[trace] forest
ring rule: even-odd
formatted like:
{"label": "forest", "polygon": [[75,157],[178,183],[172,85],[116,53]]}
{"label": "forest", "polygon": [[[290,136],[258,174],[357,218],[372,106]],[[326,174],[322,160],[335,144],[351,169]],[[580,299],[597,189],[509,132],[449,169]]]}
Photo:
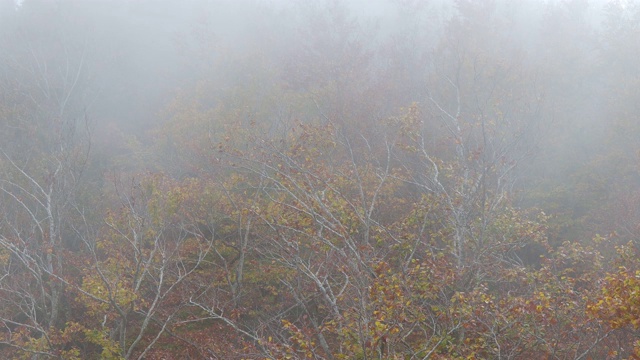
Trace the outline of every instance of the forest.
{"label": "forest", "polygon": [[210,0],[0,0],[0,359],[328,359],[640,359],[640,2],[620,0]]}

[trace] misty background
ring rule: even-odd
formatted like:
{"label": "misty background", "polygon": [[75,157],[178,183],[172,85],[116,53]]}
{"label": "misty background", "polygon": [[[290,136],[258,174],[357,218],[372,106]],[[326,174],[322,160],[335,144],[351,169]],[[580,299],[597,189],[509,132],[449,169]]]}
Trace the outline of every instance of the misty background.
{"label": "misty background", "polygon": [[[448,0],[253,0],[231,1],[119,0],[0,0],[0,265],[4,271],[0,276],[0,355],[77,358],[160,358],[164,356],[285,358],[283,354],[330,359],[346,353],[357,358],[420,358],[456,356],[515,359],[541,351],[551,354],[553,331],[563,334],[556,358],[640,355],[637,322],[611,321],[607,300],[619,276],[634,274],[640,240],[640,3],[622,0]],[[403,282],[404,306],[432,317],[416,318],[377,338],[380,293],[394,281]],[[523,314],[555,296],[559,320],[533,316],[498,324],[456,308],[456,301],[479,309],[484,295],[491,297],[493,318],[521,305]],[[420,265],[443,284],[432,298],[418,292]],[[529,322],[545,330],[510,333],[513,323]],[[482,342],[498,344],[492,349],[473,349],[474,325]],[[410,328],[423,330],[425,343],[420,343]],[[224,334],[216,346],[207,333]],[[87,318],[87,328],[73,327]],[[558,283],[541,283],[557,275]],[[602,295],[596,306],[588,301]]]}
{"label": "misty background", "polygon": [[[479,66],[501,66],[522,78],[520,84],[539,99],[535,129],[535,147],[522,179],[530,185],[560,188],[571,177],[581,177],[587,186],[595,186],[594,174],[583,174],[595,167],[605,176],[612,173],[593,163],[599,158],[613,156],[611,147],[623,147],[634,141],[631,129],[621,130],[620,113],[635,105],[630,83],[637,75],[634,56],[638,50],[636,33],[637,7],[633,1],[484,1],[480,2],[416,1],[186,1],[3,1],[0,9],[3,83],[21,83],[20,97],[45,80],[53,88],[77,75],[74,89],[56,89],[70,94],[65,111],[82,113],[92,125],[93,161],[100,161],[100,169],[125,165],[117,159],[141,156],[157,141],[158,129],[181,121],[179,112],[187,107],[203,116],[211,110],[242,105],[265,126],[272,128],[291,117],[307,121],[328,116],[335,121],[367,122],[388,117],[414,102],[426,105],[429,92],[438,92],[441,85],[428,82],[451,61],[446,57],[469,53],[470,61],[480,61]],[[634,149],[619,149],[627,161],[632,161]],[[332,85],[339,86],[332,95],[322,92]],[[303,104],[299,97],[313,98],[313,104]],[[537,207],[542,200],[526,196]],[[60,75],[62,65],[69,74]],[[4,96],[12,91],[5,86]],[[202,119],[212,124],[216,119]]]}

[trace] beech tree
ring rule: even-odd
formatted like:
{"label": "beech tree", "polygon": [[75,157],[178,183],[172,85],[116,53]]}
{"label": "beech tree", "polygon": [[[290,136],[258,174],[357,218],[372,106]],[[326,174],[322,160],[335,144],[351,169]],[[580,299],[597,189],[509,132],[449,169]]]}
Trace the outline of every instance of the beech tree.
{"label": "beech tree", "polygon": [[86,64],[86,44],[63,36],[64,28],[52,21],[45,21],[49,7],[20,12],[23,17],[32,16],[41,20],[40,28],[50,33],[47,39],[26,32],[19,32],[22,23],[16,22],[16,30],[3,39],[3,47],[11,50],[11,55],[2,58],[3,82],[1,168],[2,216],[0,242],[4,256],[1,290],[2,303],[7,304],[2,311],[3,343],[36,354],[64,354],[56,335],[64,330],[66,294],[63,277],[66,270],[64,266],[73,209],[90,148],[89,120],[83,105],[90,95],[89,74]]}
{"label": "beech tree", "polygon": [[[140,179],[140,183],[134,183],[132,189],[119,189],[122,205],[121,210],[106,214],[104,228],[96,234],[97,241],[86,239],[85,243],[90,259],[83,271],[82,285],[76,289],[88,315],[92,316],[94,328],[88,327],[100,340],[103,349],[111,349],[102,344],[113,340],[117,346],[118,352],[111,350],[125,359],[144,358],[159,339],[175,330],[175,325],[183,308],[187,306],[189,294],[198,290],[198,281],[190,281],[202,267],[212,247],[212,237],[215,232],[210,223],[206,222],[207,216],[199,212],[207,207],[207,199],[198,194],[203,190],[195,180],[178,184],[158,176]],[[192,345],[187,341],[184,346]]]}
{"label": "beech tree", "polygon": [[[450,211],[446,221],[452,232],[453,241],[451,250],[461,271],[467,268],[479,279],[484,275],[477,268],[488,260],[478,258],[498,256],[498,260],[523,265],[516,252],[524,243],[494,244],[487,233],[508,204],[517,174],[515,170],[533,153],[536,127],[544,120],[540,90],[528,82],[534,73],[519,59],[518,50],[502,29],[503,24],[498,19],[489,26],[479,18],[497,18],[500,8],[488,3],[459,5],[460,16],[452,19],[437,51],[433,55],[433,71],[428,84],[428,93],[423,105],[413,107],[402,122],[409,142],[406,146],[414,155],[405,159],[412,183],[425,193],[439,196]],[[494,246],[503,250],[495,253]]]}

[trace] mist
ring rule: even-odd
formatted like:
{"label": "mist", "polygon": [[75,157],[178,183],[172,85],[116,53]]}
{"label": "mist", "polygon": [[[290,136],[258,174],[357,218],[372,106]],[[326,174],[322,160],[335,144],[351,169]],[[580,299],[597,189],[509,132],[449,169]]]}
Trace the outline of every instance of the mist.
{"label": "mist", "polygon": [[313,0],[174,1],[166,0],[0,0],[0,357],[8,359],[364,359],[524,358],[617,359],[639,357],[640,282],[640,136],[640,6],[632,1]]}

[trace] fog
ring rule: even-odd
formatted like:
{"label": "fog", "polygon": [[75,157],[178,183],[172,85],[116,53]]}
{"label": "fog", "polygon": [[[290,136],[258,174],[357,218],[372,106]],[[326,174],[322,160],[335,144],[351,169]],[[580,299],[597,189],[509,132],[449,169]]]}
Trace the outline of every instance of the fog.
{"label": "fog", "polygon": [[539,0],[232,0],[193,1],[157,0],[0,0],[0,357],[20,359],[203,359],[268,358],[347,359],[536,358],[622,358],[639,356],[637,274],[640,268],[640,167],[640,5],[633,1]]}

